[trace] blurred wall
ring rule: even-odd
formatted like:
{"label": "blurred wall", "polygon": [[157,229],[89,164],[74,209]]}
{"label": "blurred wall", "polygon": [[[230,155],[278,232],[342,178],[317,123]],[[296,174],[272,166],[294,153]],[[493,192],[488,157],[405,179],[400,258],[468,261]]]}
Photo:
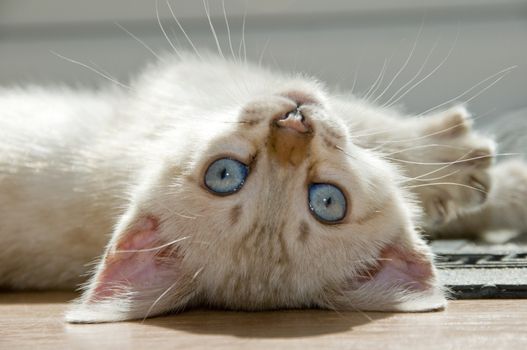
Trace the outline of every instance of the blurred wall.
{"label": "blurred wall", "polygon": [[[229,22],[234,50],[238,52],[244,17],[246,13],[245,32],[248,59],[257,61],[262,57],[262,63],[282,69],[307,72],[343,89],[353,89],[358,95],[374,91],[373,98],[385,103],[400,89],[399,96],[414,84],[420,83],[399,100],[412,112],[419,113],[449,100],[469,101],[472,110],[480,114],[501,112],[527,106],[527,0],[379,0],[375,1],[315,0],[224,0]],[[91,86],[104,82],[103,78],[80,66],[57,57],[52,51],[105,71],[123,81],[154,57],[151,53],[115,23],[119,23],[158,53],[172,50],[156,19],[156,2],[151,0],[0,0],[0,85],[17,85],[29,83],[86,85]],[[172,8],[196,46],[217,50],[205,14],[203,3],[198,0],[171,0]],[[188,47],[164,0],[159,0],[159,17],[167,34],[175,45]],[[213,23],[224,51],[230,52],[221,1],[208,0]],[[502,75],[496,73],[516,65],[518,66],[494,86],[481,91]],[[378,88],[370,89],[384,68],[384,74]],[[472,86],[494,75],[495,76],[469,91]]]}

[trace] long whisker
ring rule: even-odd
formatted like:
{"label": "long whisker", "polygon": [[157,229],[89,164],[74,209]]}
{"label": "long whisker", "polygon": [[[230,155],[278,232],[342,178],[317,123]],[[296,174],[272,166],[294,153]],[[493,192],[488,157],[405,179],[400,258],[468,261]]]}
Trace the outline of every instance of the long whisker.
{"label": "long whisker", "polygon": [[269,45],[270,41],[270,39],[268,38],[265,43],[259,57],[258,64],[259,68],[260,67],[262,66],[262,62],[266,51]]}
{"label": "long whisker", "polygon": [[131,89],[131,87],[104,73],[98,70],[97,69],[86,64],[68,57],[62,55],[54,51],[50,50],[51,51],[49,52],[58,57],[71,63],[73,63],[81,66],[89,70],[110,81],[116,84],[117,85],[127,89]]}
{"label": "long whisker", "polygon": [[158,0],[156,0],[155,3],[155,9],[157,21],[161,31],[164,36],[176,54],[181,58],[181,55],[169,37],[164,28],[159,15],[159,11]]}
{"label": "long whisker", "polygon": [[358,78],[359,71],[361,63],[360,60],[355,69],[353,81],[352,86],[350,91],[352,95],[354,93],[356,85]]}
{"label": "long whisker", "polygon": [[215,29],[212,23],[207,1],[206,0],[202,0],[204,8],[207,18],[211,31],[217,47],[218,51],[222,58],[225,58]]}
{"label": "long whisker", "polygon": [[228,42],[232,57],[236,62],[236,57],[234,51],[232,42],[231,33],[230,27],[226,11],[225,4],[225,0],[222,0],[222,8],[225,21],[226,28],[227,30]]}
{"label": "long whisker", "polygon": [[241,61],[241,55],[242,49],[243,47],[244,58],[243,62],[247,63],[247,54],[245,36],[246,21],[247,13],[247,2],[245,2],[245,6],[244,13],[242,21],[242,27],[241,40],[238,49],[238,53]]}
{"label": "long whisker", "polygon": [[429,183],[425,184],[413,185],[405,186],[404,188],[410,189],[412,188],[416,188],[428,186],[440,186],[449,185],[463,187],[478,191],[485,194],[488,194],[488,192],[479,188],[472,186],[464,184],[452,182],[438,182],[436,183]]}
{"label": "long whisker", "polygon": [[129,253],[144,252],[157,251],[161,249],[172,245],[187,239],[191,237],[189,236],[184,236],[186,237],[179,238],[175,240],[169,242],[162,245],[150,248],[141,249],[133,250],[116,250],[115,253]]}
{"label": "long whisker", "polygon": [[374,103],[380,99],[386,93],[396,80],[399,76],[406,68],[414,54],[419,40],[421,36],[424,25],[424,18],[423,16],[422,22],[409,54],[401,67],[397,72],[392,79],[385,88],[380,94],[373,102]]}
{"label": "long whisker", "polygon": [[147,311],[142,321],[143,322],[147,319],[153,309],[162,298],[179,283],[179,280],[177,280],[172,284],[155,300]]}
{"label": "long whisker", "polygon": [[374,82],[366,93],[363,98],[366,100],[370,97],[371,93],[373,92],[384,76],[388,63],[389,59],[385,59],[383,65],[379,74]]}
{"label": "long whisker", "polygon": [[169,1],[167,0],[166,3],[172,16],[174,20],[185,37],[187,41],[194,51],[197,56],[202,60],[204,60],[203,59],[193,42],[190,38],[186,31],[185,32],[184,28],[175,14],[175,13]]}
{"label": "long whisker", "polygon": [[408,181],[403,181],[402,183],[415,181],[422,182],[431,181],[435,181],[449,177],[459,172],[460,171],[459,169],[454,171],[453,171],[444,175],[433,178],[421,178],[415,177],[417,178],[410,178],[406,180]]}
{"label": "long whisker", "polygon": [[389,156],[400,153],[419,149],[423,149],[437,147],[453,149],[458,150],[465,150],[468,148],[464,147],[459,147],[450,145],[442,144],[428,144],[426,145],[420,145],[403,149],[395,151],[391,153],[385,154],[382,155],[385,156]]}
{"label": "long whisker", "polygon": [[[384,145],[392,143],[415,141],[423,139],[437,135],[447,132],[460,126],[465,122],[462,121],[447,128],[446,128],[427,134],[412,138],[403,139],[399,140],[394,140],[380,141]],[[492,113],[496,109],[494,108],[487,112],[482,114],[475,117],[471,117],[471,121],[472,119],[474,121],[485,117]],[[384,132],[388,131],[390,129],[386,129]]]}
{"label": "long whisker", "polygon": [[371,94],[364,98],[368,100],[374,97],[378,90],[382,85],[382,81],[383,82],[387,71],[388,65],[391,61],[393,57],[393,52],[392,54],[388,60],[385,67],[384,68],[381,78],[374,90],[371,93]]}
{"label": "long whisker", "polygon": [[125,32],[134,39],[138,42],[145,48],[155,57],[159,60],[162,61],[164,61],[164,59],[159,56],[151,47],[142,40],[135,35],[119,23],[118,22],[114,22],[115,25]]}
{"label": "long whisker", "polygon": [[[433,174],[440,171],[448,168],[454,165],[454,164],[451,163],[441,166],[441,167],[415,177],[407,180],[406,182],[410,182],[412,180],[418,180],[425,177]],[[456,161],[463,159],[471,153],[471,151],[467,151],[467,152],[459,157]]]}
{"label": "long whisker", "polygon": [[392,106],[398,102],[414,89],[427,79],[437,72],[448,60],[453,52],[456,46],[459,39],[459,30],[454,41],[454,42],[446,55],[435,68],[414,84],[409,88],[402,94],[400,96],[396,97],[399,92],[405,89],[407,85],[413,82],[413,81],[418,75],[413,78],[406,84],[394,94],[395,95],[382,106],[387,107]]}
{"label": "long whisker", "polygon": [[170,29],[170,31],[177,47],[184,47],[181,43],[178,37],[179,37],[179,34],[177,33],[175,28],[171,26]]}
{"label": "long whisker", "polygon": [[488,155],[484,155],[470,158],[466,159],[458,160],[450,162],[421,162],[402,159],[389,157],[383,157],[386,159],[398,162],[407,164],[422,165],[438,165],[453,164],[457,164],[471,161],[481,159],[491,158],[499,156],[514,156],[521,155],[518,153],[500,153],[502,154]]}
{"label": "long whisker", "polygon": [[502,75],[489,85],[487,86],[477,94],[467,101],[468,102],[472,100],[477,97],[490,88],[506,76],[511,71],[517,68],[517,65],[513,65],[500,71],[481,81],[476,84],[459,95],[434,107],[428,109],[419,115],[425,115],[433,111],[451,103],[461,98],[476,88],[490,80],[494,79],[497,76]]}
{"label": "long whisker", "polygon": [[[437,39],[432,47],[418,70],[410,80],[399,88],[392,96],[388,101],[383,104],[382,107],[392,106],[394,104],[398,102],[395,102],[391,105],[390,101],[397,97],[398,94],[405,89],[411,84],[413,84],[418,77],[419,77],[426,67],[429,61],[436,49],[439,43],[439,39]],[[409,93],[413,87],[414,86],[412,86],[409,91],[408,91],[403,94]],[[419,82],[415,84],[420,84]],[[431,74],[427,76],[429,77]]]}

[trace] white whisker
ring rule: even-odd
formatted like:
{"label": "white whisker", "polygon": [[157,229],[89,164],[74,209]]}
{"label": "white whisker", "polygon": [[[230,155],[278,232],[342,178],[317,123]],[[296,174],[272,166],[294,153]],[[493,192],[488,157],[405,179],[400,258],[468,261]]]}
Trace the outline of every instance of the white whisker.
{"label": "white whisker", "polygon": [[175,279],[177,280],[172,284],[155,300],[147,311],[142,321],[143,322],[148,318],[150,314],[153,309],[162,298],[179,283],[179,280]]}
{"label": "white whisker", "polygon": [[49,52],[58,57],[71,63],[73,63],[81,66],[89,70],[110,81],[116,84],[117,85],[127,89],[131,89],[131,87],[127,85],[122,83],[116,79],[111,76],[104,73],[100,71],[95,68],[88,65],[79,61],[69,58],[58,53],[50,50],[51,51]]}
{"label": "white whisker", "polygon": [[[394,97],[408,85],[406,84],[394,94],[395,95],[382,106],[387,107],[392,106],[397,103],[409,93],[434,74],[447,62],[454,50],[457,44],[459,37],[459,30],[455,39],[455,40],[446,56],[445,56],[435,68],[414,84],[409,88],[402,94],[393,100]],[[412,83],[414,78],[412,78],[409,83]],[[417,78],[417,75],[414,77]]]}
{"label": "white whisker", "polygon": [[246,23],[247,11],[247,3],[246,1],[245,6],[244,13],[242,21],[242,30],[240,43],[238,49],[238,54],[241,61],[241,57],[242,49],[243,47],[244,58],[243,62],[247,63],[247,54],[246,49],[245,32]]}
{"label": "white whisker", "polygon": [[428,109],[419,115],[425,115],[435,110],[451,103],[461,98],[476,88],[488,81],[493,79],[497,76],[502,75],[489,85],[487,86],[477,94],[467,101],[468,102],[472,100],[480,95],[502,79],[511,71],[518,67],[517,65],[513,65],[500,71],[481,81],[457,96],[434,107]]}
{"label": "white whisker", "polygon": [[429,186],[445,186],[449,185],[462,187],[467,188],[478,191],[485,194],[488,194],[488,192],[479,188],[472,186],[464,184],[452,182],[439,182],[435,183],[429,183],[425,184],[413,185],[406,186],[404,187],[408,189]]}
{"label": "white whisker", "polygon": [[191,281],[194,281],[202,271],[203,271],[204,267],[201,267],[201,268],[197,270],[194,274],[191,279]]}
{"label": "white whisker", "polygon": [[422,178],[418,177],[412,178],[408,178],[406,181],[400,182],[403,183],[415,181],[422,182],[431,181],[435,181],[443,179],[451,176],[457,174],[455,173],[459,173],[460,169],[453,171],[444,175],[433,178]]}
{"label": "white whisker", "polygon": [[381,93],[373,102],[374,103],[380,99],[389,89],[393,84],[399,76],[406,68],[414,54],[419,40],[421,36],[424,25],[424,16],[423,19],[417,35],[409,54],[406,59],[402,66],[396,73],[392,79]]}
{"label": "white whisker", "polygon": [[227,30],[228,42],[232,57],[235,62],[236,62],[236,58],[233,47],[231,35],[230,27],[226,11],[225,4],[225,0],[222,0],[222,8],[225,21],[226,28]]}
{"label": "white whisker", "polygon": [[174,20],[185,37],[187,41],[194,51],[197,56],[202,60],[204,60],[203,59],[193,42],[190,38],[186,31],[184,29],[182,25],[176,15],[169,1],[167,0],[166,3],[172,16]]}
{"label": "white whisker", "polygon": [[189,236],[184,236],[186,237],[179,238],[175,240],[169,242],[162,245],[150,248],[141,249],[133,250],[116,250],[115,253],[130,253],[143,252],[147,252],[156,251],[161,249],[172,245],[187,239],[191,237]]}
{"label": "white whisker", "polygon": [[[437,39],[432,47],[418,70],[414,75],[408,82],[404,84],[397,90],[395,92],[390,99],[383,104],[382,107],[386,107],[391,106],[397,103],[399,101],[395,101],[393,104],[389,102],[396,98],[399,100],[397,96],[399,93],[415,82],[415,80],[419,77],[426,67],[429,61],[436,49],[439,43],[439,39]],[[412,85],[407,91],[402,94],[405,95],[415,88]],[[423,81],[432,75],[434,73],[429,73],[422,79]],[[448,58],[449,54],[445,58],[445,63]],[[420,81],[415,84],[420,85]]]}
{"label": "white whisker", "polygon": [[219,53],[224,60],[225,58],[215,29],[212,23],[207,1],[206,0],[202,0],[204,8],[207,18],[209,25]]}
{"label": "white whisker", "polygon": [[465,147],[461,147],[443,144],[428,144],[426,145],[420,145],[403,149],[398,150],[391,153],[385,154],[382,155],[385,156],[391,156],[399,153],[406,152],[419,149],[423,149],[437,147],[446,148],[458,150],[464,150],[468,149]]}
{"label": "white whisker", "polygon": [[268,38],[265,43],[259,57],[258,64],[259,67],[263,66],[262,65],[262,63],[265,53],[270,42],[270,39]]}
{"label": "white whisker", "polygon": [[[442,129],[438,131],[412,138],[403,139],[399,140],[392,140],[382,141],[382,145],[384,145],[392,143],[397,143],[404,142],[415,141],[442,134],[463,125],[464,121],[462,121],[458,123],[447,128]],[[494,111],[496,109],[492,109],[487,112],[482,114],[475,117],[471,117],[471,120],[475,121],[475,120],[483,118],[487,116]],[[391,129],[387,129],[383,132],[389,131]],[[375,147],[378,148],[379,146]]]}
{"label": "white whisker", "polygon": [[516,156],[520,154],[516,153],[500,153],[502,154],[490,155],[486,155],[474,157],[466,159],[458,160],[450,162],[421,162],[402,159],[387,157],[383,157],[386,159],[398,162],[407,164],[422,165],[438,165],[453,164],[457,164],[471,161],[481,159],[491,158],[499,156]]}
{"label": "white whisker", "polygon": [[353,81],[352,86],[350,91],[352,95],[354,93],[358,77],[360,67],[361,63],[362,62],[359,62],[356,67],[355,69]]}
{"label": "white whisker", "polygon": [[155,9],[157,21],[160,29],[161,29],[162,33],[176,54],[181,58],[181,55],[167,34],[164,28],[159,15],[158,0],[156,0],[155,3]]}
{"label": "white whisker", "polygon": [[158,60],[163,61],[163,59],[147,44],[142,40],[135,35],[123,26],[117,22],[115,22],[113,23],[117,26],[138,42],[149,51],[152,55],[158,59]]}
{"label": "white whisker", "polygon": [[179,37],[178,33],[177,33],[175,28],[171,26],[170,29],[170,31],[177,47],[183,47],[183,46],[180,41],[178,37]]}
{"label": "white whisker", "polygon": [[378,76],[374,82],[366,93],[363,97],[363,99],[367,100],[369,98],[376,88],[378,84],[380,84],[381,81],[384,76],[388,63],[389,59],[385,59],[382,67],[380,72]]}
{"label": "white whisker", "polygon": [[[413,178],[413,180],[418,180],[425,177],[433,174],[440,171],[448,168],[454,165],[455,164],[450,163],[428,172]],[[456,161],[463,159],[471,153],[471,151],[467,151],[467,152],[459,157]]]}

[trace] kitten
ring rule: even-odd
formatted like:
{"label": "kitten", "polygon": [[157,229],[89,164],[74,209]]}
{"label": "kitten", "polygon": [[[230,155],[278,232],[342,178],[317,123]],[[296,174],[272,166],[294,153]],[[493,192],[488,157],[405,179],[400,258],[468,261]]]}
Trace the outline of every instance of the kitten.
{"label": "kitten", "polygon": [[[102,254],[81,296],[65,317],[70,322],[103,322],[143,318],[199,305],[241,310],[316,307],[344,310],[423,311],[444,308],[446,301],[433,264],[433,258],[418,229],[419,225],[431,228],[451,222],[459,213],[481,206],[492,181],[488,173],[495,150],[494,142],[473,132],[468,112],[460,106],[428,117],[403,117],[395,111],[376,107],[354,97],[333,94],[314,78],[273,72],[261,67],[210,57],[203,60],[188,56],[151,66],[127,88],[115,88],[97,92],[36,88],[0,90],[0,286],[18,289],[71,289],[83,282],[88,269],[86,264]],[[521,163],[521,177],[527,173]]]}

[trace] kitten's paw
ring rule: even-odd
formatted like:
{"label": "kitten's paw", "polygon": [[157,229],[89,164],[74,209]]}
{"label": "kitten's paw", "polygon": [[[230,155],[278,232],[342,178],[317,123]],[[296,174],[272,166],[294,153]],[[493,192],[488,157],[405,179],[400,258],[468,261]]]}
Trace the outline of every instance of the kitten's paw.
{"label": "kitten's paw", "polygon": [[405,165],[411,178],[409,187],[413,189],[418,195],[426,214],[426,227],[442,225],[454,219],[461,213],[478,207],[485,202],[491,185],[491,181],[488,170],[493,162],[495,151],[495,145],[492,140],[481,135],[472,129],[472,122],[470,115],[464,107],[456,107],[439,114],[424,118],[420,121],[418,141],[405,152],[405,156],[408,161]]}

